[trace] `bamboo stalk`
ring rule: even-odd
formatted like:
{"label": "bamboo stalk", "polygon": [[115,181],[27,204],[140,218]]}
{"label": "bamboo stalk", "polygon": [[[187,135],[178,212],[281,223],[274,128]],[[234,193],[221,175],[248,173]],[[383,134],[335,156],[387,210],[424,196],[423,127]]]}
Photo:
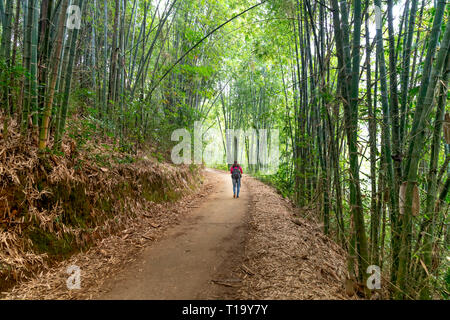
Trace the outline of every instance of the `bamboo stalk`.
{"label": "bamboo stalk", "polygon": [[50,117],[52,109],[55,93],[56,81],[57,83],[58,70],[61,62],[62,40],[64,32],[66,21],[66,13],[68,5],[68,0],[62,0],[62,6],[60,11],[58,25],[57,29],[56,44],[54,53],[52,59],[55,62],[52,71],[50,78],[49,85],[49,94],[46,102],[40,130],[39,139],[39,150],[42,151],[46,148],[48,136]]}

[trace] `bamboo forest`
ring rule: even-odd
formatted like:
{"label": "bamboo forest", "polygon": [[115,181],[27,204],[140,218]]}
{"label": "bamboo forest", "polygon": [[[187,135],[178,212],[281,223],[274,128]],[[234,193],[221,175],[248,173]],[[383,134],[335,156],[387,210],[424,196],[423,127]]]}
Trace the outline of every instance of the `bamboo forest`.
{"label": "bamboo forest", "polygon": [[[450,299],[450,91],[450,2],[441,0],[0,0],[0,299],[215,299],[272,300],[333,299],[446,300]],[[72,291],[66,279],[71,265],[81,270],[81,284]]]}

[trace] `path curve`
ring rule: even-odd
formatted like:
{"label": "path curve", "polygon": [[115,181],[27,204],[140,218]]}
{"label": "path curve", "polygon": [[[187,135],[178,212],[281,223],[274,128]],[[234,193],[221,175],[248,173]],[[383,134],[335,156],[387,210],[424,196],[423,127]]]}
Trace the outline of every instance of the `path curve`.
{"label": "path curve", "polygon": [[217,182],[214,192],[207,196],[202,204],[188,215],[183,223],[172,228],[160,241],[145,249],[138,259],[119,274],[109,279],[102,289],[103,294],[97,299],[156,299],[211,299],[224,298],[224,290],[234,287],[233,280],[229,278],[230,270],[236,265],[236,261],[242,253],[244,244],[251,196],[248,192],[244,176],[240,199],[233,199],[231,179],[229,174],[217,170],[207,169],[208,173],[213,175]]}

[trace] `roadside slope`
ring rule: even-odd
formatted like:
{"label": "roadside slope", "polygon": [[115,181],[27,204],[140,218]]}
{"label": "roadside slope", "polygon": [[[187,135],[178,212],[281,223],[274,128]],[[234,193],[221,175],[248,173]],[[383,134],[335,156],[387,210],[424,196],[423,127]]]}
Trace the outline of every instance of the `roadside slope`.
{"label": "roadside slope", "polygon": [[24,139],[15,124],[9,129],[9,139],[0,139],[0,296],[15,285],[45,272],[57,262],[66,260],[79,251],[86,251],[95,243],[109,236],[122,232],[141,218],[147,216],[158,221],[161,226],[172,216],[153,213],[165,203],[177,201],[185,195],[196,191],[200,183],[201,175],[197,166],[176,166],[153,157],[154,153],[152,147],[132,153],[121,151],[116,141],[96,138],[82,143],[69,137],[62,144],[63,152],[40,152],[32,138]]}
{"label": "roadside slope", "polygon": [[299,225],[292,222],[295,211],[290,203],[277,193],[275,189],[253,178],[249,178],[244,182],[252,193],[252,205],[248,241],[245,248],[245,260],[241,266],[242,284],[238,294],[238,299],[350,299],[346,294],[344,285],[347,273],[345,258],[346,254],[339,246],[323,234],[320,226],[300,217],[295,218]]}

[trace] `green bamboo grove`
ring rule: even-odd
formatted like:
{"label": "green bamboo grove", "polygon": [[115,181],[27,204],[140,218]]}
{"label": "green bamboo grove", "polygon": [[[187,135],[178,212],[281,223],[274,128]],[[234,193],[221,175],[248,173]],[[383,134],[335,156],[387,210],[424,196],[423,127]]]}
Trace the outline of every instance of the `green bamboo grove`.
{"label": "green bamboo grove", "polygon": [[223,135],[226,129],[278,129],[280,133],[280,165],[277,174],[262,175],[264,165],[249,163],[250,141],[244,142],[245,170],[274,185],[302,210],[322,222],[324,232],[342,246],[347,254],[349,280],[364,284],[369,276],[366,269],[374,264],[381,268],[383,285],[394,299],[448,299],[450,292],[449,178],[450,172],[450,110],[448,86],[450,74],[450,4],[444,0],[323,0],[270,0],[266,1],[222,0],[0,0],[0,95],[2,127],[1,139],[8,140],[13,130],[41,152],[61,154],[66,139],[89,139],[95,135],[114,139],[122,151],[131,153],[151,143],[163,153],[174,146],[169,134],[176,128],[194,128],[194,121],[201,121],[206,128],[217,127]]}

